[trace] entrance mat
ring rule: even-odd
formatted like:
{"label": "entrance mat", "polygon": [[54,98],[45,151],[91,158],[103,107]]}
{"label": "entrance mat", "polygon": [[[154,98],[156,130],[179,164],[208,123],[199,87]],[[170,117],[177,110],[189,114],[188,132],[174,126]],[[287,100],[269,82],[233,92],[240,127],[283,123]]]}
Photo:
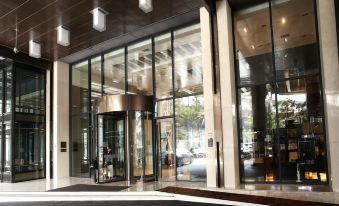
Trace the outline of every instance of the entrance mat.
{"label": "entrance mat", "polygon": [[219,199],[224,200],[241,202],[248,203],[261,204],[265,205],[280,206],[290,205],[295,206],[321,206],[328,205],[328,206],[332,205],[334,206],[335,204],[324,203],[312,202],[303,201],[287,199],[261,196],[247,195],[231,193],[221,192],[202,190],[193,189],[176,187],[167,187],[159,190],[157,191],[163,192],[183,195],[194,196],[208,198]]}
{"label": "entrance mat", "polygon": [[121,191],[126,189],[130,187],[128,186],[113,186],[95,185],[77,184],[76,185],[66,186],[68,187],[63,187],[47,191],[50,192],[97,192],[95,191],[99,192],[103,191],[107,192],[114,191]]}

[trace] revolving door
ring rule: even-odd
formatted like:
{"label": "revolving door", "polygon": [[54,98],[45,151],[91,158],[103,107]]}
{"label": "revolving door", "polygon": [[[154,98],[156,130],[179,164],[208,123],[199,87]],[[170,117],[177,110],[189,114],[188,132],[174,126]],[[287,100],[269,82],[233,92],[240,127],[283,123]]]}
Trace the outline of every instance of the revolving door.
{"label": "revolving door", "polygon": [[95,153],[98,168],[97,173],[98,182],[101,183],[116,181],[132,181],[130,182],[153,180],[155,177],[154,173],[155,169],[154,159],[154,142],[152,124],[151,101],[149,97],[130,95],[114,95],[102,97],[97,104],[97,113],[95,119],[96,139],[92,149]]}

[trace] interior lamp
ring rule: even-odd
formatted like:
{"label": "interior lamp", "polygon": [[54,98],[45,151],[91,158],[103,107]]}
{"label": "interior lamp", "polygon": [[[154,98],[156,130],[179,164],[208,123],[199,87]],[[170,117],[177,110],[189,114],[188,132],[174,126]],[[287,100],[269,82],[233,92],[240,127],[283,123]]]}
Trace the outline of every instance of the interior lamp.
{"label": "interior lamp", "polygon": [[148,13],[152,11],[153,9],[152,0],[139,0],[139,8],[145,12],[146,13]]}
{"label": "interior lamp", "polygon": [[65,46],[69,46],[70,44],[70,31],[68,30],[64,27],[60,25],[60,26],[57,27],[57,43],[60,45]]}
{"label": "interior lamp", "polygon": [[93,16],[93,29],[98,30],[96,31],[102,32],[106,30],[106,16],[108,13],[106,11],[99,7],[96,8],[91,11],[91,12]]}
{"label": "interior lamp", "polygon": [[32,40],[30,40],[29,43],[29,56],[36,58],[40,58],[41,56],[41,45],[38,43]]}

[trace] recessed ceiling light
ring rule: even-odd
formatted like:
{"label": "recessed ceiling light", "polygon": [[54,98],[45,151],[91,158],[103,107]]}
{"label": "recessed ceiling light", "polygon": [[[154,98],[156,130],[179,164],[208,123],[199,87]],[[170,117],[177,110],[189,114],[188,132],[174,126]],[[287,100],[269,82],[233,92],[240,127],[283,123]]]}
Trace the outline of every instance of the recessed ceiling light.
{"label": "recessed ceiling light", "polygon": [[248,32],[246,27],[244,27],[243,30],[246,34]]}
{"label": "recessed ceiling light", "polygon": [[250,46],[252,47],[250,48],[255,49],[255,46],[253,45]]}
{"label": "recessed ceiling light", "polygon": [[288,42],[288,39],[286,38],[283,39],[285,40],[283,41]]}
{"label": "recessed ceiling light", "polygon": [[284,16],[281,20],[281,23],[284,24],[286,23],[286,18]]}

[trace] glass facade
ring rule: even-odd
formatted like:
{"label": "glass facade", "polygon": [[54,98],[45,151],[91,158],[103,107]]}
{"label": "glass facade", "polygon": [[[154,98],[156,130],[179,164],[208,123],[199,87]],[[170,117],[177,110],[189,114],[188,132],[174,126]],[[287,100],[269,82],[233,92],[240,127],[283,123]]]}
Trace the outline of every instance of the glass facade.
{"label": "glass facade", "polygon": [[271,0],[258,5],[240,9],[234,12],[234,30],[236,53],[236,65],[238,96],[238,105],[240,157],[241,182],[311,183],[319,184],[328,182],[327,171],[326,144],[324,130],[324,123],[322,93],[315,10],[313,0],[293,0],[287,1]]}
{"label": "glass facade", "polygon": [[[72,110],[71,115],[72,145],[71,166],[72,176],[83,177],[89,177],[89,167],[91,160],[95,159],[95,152],[90,153],[96,141],[93,131],[96,115],[95,100],[104,95],[141,95],[153,97],[154,107],[153,113],[147,113],[139,111],[133,111],[129,115],[131,123],[130,140],[131,148],[131,177],[151,176],[158,172],[159,179],[170,180],[206,181],[205,154],[205,146],[203,142],[204,128],[202,85],[201,47],[200,32],[200,24],[195,24],[187,27],[172,31],[130,44],[84,61],[72,64],[71,69],[72,82],[71,91],[72,96],[71,100]],[[89,97],[93,100],[89,104]],[[176,153],[179,144],[181,146]],[[155,153],[159,154],[157,159]]]}
{"label": "glass facade", "polygon": [[45,128],[46,124],[45,115],[46,108],[45,107],[45,71],[26,65],[12,62],[6,59],[1,61],[0,76],[0,87],[2,96],[1,101],[1,112],[0,155],[0,181],[7,182],[15,182],[43,178],[45,177],[46,153],[45,149],[46,143],[46,133]]}

